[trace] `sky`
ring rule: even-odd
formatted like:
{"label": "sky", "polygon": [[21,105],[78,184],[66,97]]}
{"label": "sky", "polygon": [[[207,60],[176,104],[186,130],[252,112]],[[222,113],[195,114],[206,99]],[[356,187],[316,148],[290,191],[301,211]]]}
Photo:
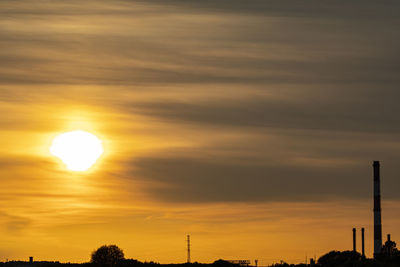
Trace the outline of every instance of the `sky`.
{"label": "sky", "polygon": [[[400,240],[399,154],[400,150],[400,90],[400,40],[398,32],[400,5],[399,1],[241,1],[237,0],[105,1],[3,0],[0,4],[0,260],[58,260],[64,262],[88,262],[92,251],[104,244],[115,244],[123,249],[127,258],[165,263],[186,262],[186,235],[192,235],[192,261],[209,262],[219,259],[258,259],[261,266],[282,260],[294,263],[335,250],[352,250],[352,228],[357,227],[360,249],[360,228],[366,227],[366,256],[372,256],[373,233],[372,200],[372,160],[381,160],[382,184],[383,234],[391,233],[393,241]],[[70,171],[48,151],[52,141],[59,134],[78,129],[93,133],[102,140],[105,152],[93,168],[81,173]]]}

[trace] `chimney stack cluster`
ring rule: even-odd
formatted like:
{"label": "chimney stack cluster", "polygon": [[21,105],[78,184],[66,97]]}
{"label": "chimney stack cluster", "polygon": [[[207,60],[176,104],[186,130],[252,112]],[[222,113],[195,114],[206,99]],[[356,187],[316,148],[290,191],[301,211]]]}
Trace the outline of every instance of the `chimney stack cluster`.
{"label": "chimney stack cluster", "polygon": [[362,235],[362,257],[365,257],[365,240],[364,235],[365,229],[363,228],[361,229]]}
{"label": "chimney stack cluster", "polygon": [[[365,233],[365,229],[363,228],[361,228],[361,244],[362,252],[362,256],[365,257],[365,239],[364,235]],[[353,250],[354,252],[358,251],[356,249],[356,228],[353,228]]]}
{"label": "chimney stack cluster", "polygon": [[[380,183],[380,161],[373,161],[373,186],[374,206],[373,210],[374,216],[374,258],[378,258],[382,253],[382,234],[381,211],[381,206]],[[361,248],[362,256],[365,257],[365,229],[361,227]],[[353,228],[353,251],[357,252],[356,247],[356,228]],[[388,240],[390,240],[390,235],[388,235]]]}

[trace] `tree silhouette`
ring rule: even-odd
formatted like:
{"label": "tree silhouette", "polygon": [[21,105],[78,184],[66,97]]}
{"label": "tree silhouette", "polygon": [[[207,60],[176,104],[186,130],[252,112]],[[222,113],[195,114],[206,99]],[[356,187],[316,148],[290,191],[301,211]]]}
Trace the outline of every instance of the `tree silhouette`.
{"label": "tree silhouette", "polygon": [[92,252],[91,257],[91,262],[94,264],[102,266],[113,266],[117,265],[120,261],[124,260],[124,254],[122,250],[118,246],[114,245],[104,245]]}
{"label": "tree silhouette", "polygon": [[365,264],[361,261],[362,257],[360,253],[353,251],[332,251],[322,256],[318,259],[318,264],[324,267],[340,267],[338,266],[349,267],[362,266]]}

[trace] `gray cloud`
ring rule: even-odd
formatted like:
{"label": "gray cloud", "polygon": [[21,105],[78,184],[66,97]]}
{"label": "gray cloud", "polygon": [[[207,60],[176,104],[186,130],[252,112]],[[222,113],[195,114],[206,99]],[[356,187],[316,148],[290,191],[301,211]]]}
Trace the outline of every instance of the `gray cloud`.
{"label": "gray cloud", "polygon": [[0,212],[0,219],[1,223],[4,223],[7,230],[8,231],[13,233],[14,234],[18,234],[27,228],[32,225],[32,220],[26,217],[12,215],[5,212]]}
{"label": "gray cloud", "polygon": [[42,157],[26,156],[18,155],[9,155],[5,156],[3,153],[3,155],[0,159],[0,168],[2,168],[2,170],[7,169],[17,168],[22,169],[29,167],[46,168],[50,167],[51,166],[51,162],[47,159]]}
{"label": "gray cloud", "polygon": [[[147,115],[162,120],[177,121],[183,123],[190,123],[196,125],[211,125],[242,128],[247,127],[256,127],[336,131],[343,132],[400,133],[400,120],[393,114],[398,114],[400,110],[396,100],[400,97],[398,90],[371,90],[348,92],[338,90],[329,94],[330,89],[326,90],[327,96],[315,95],[309,91],[306,98],[299,99],[281,100],[264,98],[260,97],[256,99],[242,99],[223,101],[223,99],[212,100],[177,102],[170,101],[143,103],[132,103],[125,106],[130,112]],[[380,107],[375,109],[377,102]],[[379,103],[386,103],[381,107]]]}
{"label": "gray cloud", "polygon": [[15,218],[7,223],[7,227],[8,231],[13,232],[19,232],[25,229],[29,226],[31,225],[31,220],[21,217],[15,217]]}
{"label": "gray cloud", "polygon": [[[141,115],[153,121],[164,123],[166,131],[182,135],[183,130],[192,127],[206,136],[212,126],[215,136],[236,132],[249,136],[258,135],[259,139],[246,138],[219,144],[220,154],[211,160],[206,157],[213,145],[186,151],[187,155],[200,154],[199,159],[178,154],[168,157],[139,157],[128,164],[126,168],[136,167],[126,175],[170,185],[166,187],[146,188],[152,196],[171,201],[257,201],[322,199],[327,196],[366,198],[370,192],[369,165],[373,159],[383,159],[389,168],[395,169],[395,160],[399,151],[399,86],[400,39],[398,33],[400,3],[393,1],[377,2],[369,1],[337,1],[333,2],[305,1],[186,1],[121,1],[111,3],[107,1],[71,1],[67,2],[40,1],[35,7],[24,1],[3,1],[0,5],[0,100],[15,105],[57,103],[80,104],[102,108],[123,115],[129,125],[129,116]],[[49,123],[31,114],[32,106],[25,106],[24,114],[0,119],[3,126],[13,130],[47,129]],[[396,170],[388,172],[386,192],[388,197],[398,198]],[[331,164],[293,164],[293,154],[300,158],[324,159]],[[0,159],[0,166],[22,167],[24,162]],[[271,132],[275,134],[276,144],[263,145]],[[350,166],[339,163],[341,158],[351,162]],[[91,89],[82,86],[87,84],[99,86]],[[61,85],[75,85],[73,89]],[[208,141],[203,136],[202,145]],[[195,96],[201,90],[202,97]]]}
{"label": "gray cloud", "polygon": [[[222,0],[218,1],[206,0],[201,2],[192,0],[187,1],[183,0],[163,1],[151,1],[161,6],[173,7],[177,9],[189,10],[200,13],[209,12],[243,14],[277,16],[306,17],[316,17],[349,18],[353,20],[359,18],[369,19],[373,16],[389,17],[396,18],[397,16],[396,12],[392,10],[388,10],[386,6],[398,7],[399,3],[392,0],[380,2],[370,1],[355,1],[349,2],[344,0],[326,3],[315,0],[309,1],[301,1],[293,3],[292,1],[285,0],[277,2],[273,2],[258,0],[249,2],[245,2],[238,0]],[[352,12],[356,7],[357,13]],[[138,1],[144,3],[148,3],[145,1]],[[128,3],[133,1],[124,1]]]}
{"label": "gray cloud", "polygon": [[[317,2],[277,3],[254,1],[249,4],[238,1],[201,2],[187,1],[160,2],[156,5],[145,2],[128,1],[112,3],[102,2],[93,9],[93,5],[74,2],[67,4],[53,5],[46,1],[34,9],[22,4],[7,4],[12,7],[3,10],[0,48],[0,77],[4,83],[15,84],[49,83],[54,84],[137,84],[216,83],[271,84],[278,83],[293,84],[323,84],[376,83],[393,85],[398,83],[399,41],[396,32],[398,4],[386,5],[367,2],[362,4],[349,3],[321,4]],[[186,12],[194,9],[198,15]],[[249,16],[254,13],[263,16]]]}
{"label": "gray cloud", "polygon": [[[132,161],[133,170],[130,175],[148,181],[160,183],[162,186],[151,186],[145,190],[154,198],[164,201],[190,202],[263,201],[322,201],[331,199],[344,198],[369,199],[372,193],[371,189],[372,181],[370,162],[360,163],[349,166],[339,165],[327,167],[321,166],[297,166],[288,164],[284,162],[276,162],[260,164],[253,164],[246,162],[233,164],[220,162],[213,159],[196,159],[188,157],[182,158],[143,158]],[[383,177],[384,199],[399,199],[399,194],[392,188],[396,188],[400,185],[396,177],[399,173],[394,169],[386,171]],[[386,164],[392,167],[396,165],[390,161]]]}

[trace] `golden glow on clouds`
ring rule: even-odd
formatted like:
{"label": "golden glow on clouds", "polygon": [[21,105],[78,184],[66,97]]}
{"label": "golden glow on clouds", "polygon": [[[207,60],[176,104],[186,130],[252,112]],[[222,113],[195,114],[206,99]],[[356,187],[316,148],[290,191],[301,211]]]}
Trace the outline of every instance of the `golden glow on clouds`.
{"label": "golden glow on clouds", "polygon": [[92,165],[96,163],[97,159],[103,154],[103,148],[101,140],[94,135],[84,131],[79,130],[75,131],[64,133],[56,137],[53,141],[52,145],[50,149],[51,154],[61,159],[68,169],[74,171],[85,171],[89,169]]}

